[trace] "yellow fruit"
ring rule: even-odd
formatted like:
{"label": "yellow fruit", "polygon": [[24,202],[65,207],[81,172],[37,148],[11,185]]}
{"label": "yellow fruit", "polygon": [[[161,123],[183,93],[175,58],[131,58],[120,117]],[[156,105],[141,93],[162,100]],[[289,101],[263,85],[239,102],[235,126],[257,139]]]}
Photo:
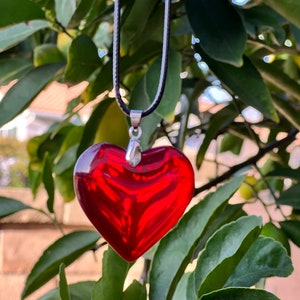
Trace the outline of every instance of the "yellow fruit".
{"label": "yellow fruit", "polygon": [[43,44],[38,46],[34,49],[33,58],[33,62],[35,67],[38,67],[46,64],[65,61],[65,58],[55,44]]}
{"label": "yellow fruit", "polygon": [[287,237],[280,227],[279,229],[275,224],[274,224],[270,222],[268,223],[266,223],[263,227],[260,235],[273,238],[275,240],[281,243],[284,248],[286,249],[288,254],[290,255],[290,245]]}
{"label": "yellow fruit", "polygon": [[243,198],[243,199],[248,200],[254,197],[255,195],[254,187],[257,182],[257,179],[253,176],[247,176],[244,183],[242,183],[238,190],[239,195]]}

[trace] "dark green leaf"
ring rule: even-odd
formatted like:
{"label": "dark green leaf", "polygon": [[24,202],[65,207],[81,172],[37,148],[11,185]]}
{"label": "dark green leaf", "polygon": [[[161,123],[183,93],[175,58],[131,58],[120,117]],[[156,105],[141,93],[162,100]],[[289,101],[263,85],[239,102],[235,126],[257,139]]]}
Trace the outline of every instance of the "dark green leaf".
{"label": "dark green leaf", "polygon": [[280,222],[280,225],[283,230],[291,240],[293,243],[299,247],[300,247],[300,221],[296,220],[288,220]]}
{"label": "dark green leaf", "polygon": [[201,296],[201,300],[255,300],[281,300],[278,298],[274,295],[264,290],[253,289],[249,288],[227,288],[221,290],[215,291],[202,297]]}
{"label": "dark green leaf", "polygon": [[[85,282],[81,282],[69,285],[70,295],[71,299],[74,300],[82,300],[91,299],[91,294],[92,289],[96,282],[92,281],[83,281]],[[63,300],[60,296],[59,289],[57,288],[50,291],[46,294],[38,299],[39,300]]]}
{"label": "dark green leaf", "polygon": [[286,251],[280,243],[271,238],[260,236],[252,245],[226,283],[224,287],[250,287],[258,282],[261,278],[265,278],[273,276],[286,277],[292,273],[293,269],[291,258],[288,256]]}
{"label": "dark green leaf", "polygon": [[47,193],[48,197],[47,203],[47,207],[50,213],[54,213],[54,199],[55,189],[53,177],[52,172],[52,162],[50,158],[48,153],[46,153],[45,157],[44,155],[43,170],[42,181],[43,181],[45,189]]}
{"label": "dark green leaf", "polygon": [[53,170],[56,175],[60,175],[64,172],[68,170],[69,168],[73,167],[76,161],[77,157],[78,144],[72,146],[65,151],[54,166],[53,169]]}
{"label": "dark green leaf", "polygon": [[18,79],[28,72],[33,68],[32,64],[27,60],[19,58],[7,58],[9,59],[4,59],[0,60],[0,85],[4,85],[10,83],[13,79]]}
{"label": "dark green leaf", "polygon": [[102,65],[101,61],[99,57],[97,48],[92,40],[88,36],[84,35],[80,35],[74,39],[70,47],[68,55],[68,63],[66,67],[65,74],[65,80],[70,83],[75,84],[88,79],[91,74],[98,68]]}
{"label": "dark green leaf", "polygon": [[[72,17],[76,10],[76,6],[77,2],[76,0],[65,0],[63,1],[59,0],[55,0],[55,6],[56,16],[57,20],[61,23],[62,26],[67,27]],[[83,1],[85,0],[81,0]]]}
{"label": "dark green leaf", "polygon": [[70,295],[70,293],[66,277],[65,270],[65,265],[62,263],[59,267],[59,290],[61,299],[66,300],[71,300]]}
{"label": "dark green leaf", "polygon": [[300,21],[299,17],[300,13],[300,2],[297,0],[288,0],[290,1],[282,0],[263,0],[264,3],[271,7],[280,14],[282,15],[289,21],[295,25],[299,28],[300,28]]}
{"label": "dark green leaf", "polygon": [[196,267],[194,276],[196,292],[199,297],[214,290],[222,288],[251,245],[257,238],[261,230],[262,222],[261,218],[256,216],[245,216],[222,227],[209,239],[205,248],[201,254]]}
{"label": "dark green leaf", "polygon": [[224,152],[229,151],[236,155],[239,155],[243,144],[244,140],[239,137],[236,136],[231,134],[225,134],[222,139],[220,147],[220,151],[221,153]]}
{"label": "dark green leaf", "polygon": [[84,253],[92,248],[96,243],[99,238],[99,233],[92,231],[77,231],[66,235],[56,241],[46,249],[42,255],[38,260],[32,269],[31,272],[27,278],[25,286],[22,295],[22,299],[31,294],[45,283],[58,274],[60,264],[63,263],[67,266],[70,264]]}
{"label": "dark green leaf", "polygon": [[124,282],[128,272],[131,264],[125,261],[110,247],[106,250],[103,256],[102,269],[102,276],[96,284],[93,289],[92,294],[92,300],[103,300],[122,299],[123,289]]}
{"label": "dark green leaf", "polygon": [[152,300],[171,299],[175,291],[177,285],[186,267],[190,262],[194,251],[200,239],[204,235],[212,221],[217,218],[219,214],[227,204],[227,202],[243,181],[243,178],[237,177],[230,182],[217,189],[217,191],[208,195],[205,199],[188,211],[174,229],[162,239],[154,256],[152,268],[150,274],[150,297]]}
{"label": "dark green leaf", "polygon": [[145,284],[142,284],[140,283],[136,280],[134,280],[130,286],[124,291],[122,298],[122,300],[146,300],[147,298],[147,292]]}
{"label": "dark green leaf", "polygon": [[199,45],[195,45],[196,51],[202,56],[203,60],[207,63],[210,68],[215,74],[224,84],[226,86],[246,104],[255,108],[267,117],[275,121],[278,121],[278,117],[269,92],[260,74],[247,57],[244,57],[244,63],[242,67],[238,68],[223,63],[217,62],[209,58],[201,49]]}
{"label": "dark green leaf", "polygon": [[10,215],[23,210],[27,209],[31,209],[33,208],[27,205],[26,205],[19,201],[14,199],[1,196],[0,197],[0,218],[2,218]]}
{"label": "dark green leaf", "polygon": [[87,15],[91,10],[95,4],[95,0],[81,0],[75,11],[69,24],[68,27],[75,27],[80,25],[80,24]]}
{"label": "dark green leaf", "polygon": [[5,27],[0,29],[0,52],[1,52],[15,45],[24,40],[31,35],[36,32],[40,30],[51,26],[51,23],[47,21],[39,20],[34,20],[26,23],[22,23],[10,26],[11,27]]}
{"label": "dark green leaf", "polygon": [[216,60],[234,65],[235,66],[241,66],[243,63],[243,54],[246,43],[247,37],[241,18],[229,1],[219,0],[211,0],[213,1],[200,0],[196,1],[190,0],[185,1],[188,16],[193,29],[196,35],[200,40],[201,45],[205,52],[211,57]]}
{"label": "dark green leaf", "polygon": [[43,88],[52,80],[63,65],[59,63],[54,63],[56,64],[51,64],[42,66],[34,69],[27,74],[14,85],[6,94],[0,103],[0,127],[15,117],[30,105],[30,104]]}
{"label": "dark green leaf", "polygon": [[300,184],[295,184],[288,189],[281,193],[278,199],[276,199],[276,203],[280,205],[288,205],[294,207],[292,208],[300,209]]}
{"label": "dark green leaf", "polygon": [[285,179],[286,178],[290,178],[295,180],[300,181],[300,169],[282,168],[276,168],[276,169],[272,171],[267,173],[266,176],[269,177],[277,177]]}
{"label": "dark green leaf", "polygon": [[32,20],[41,19],[45,19],[45,15],[41,7],[32,1],[28,0],[12,0],[8,1],[0,1],[0,27],[4,27],[10,25],[18,23],[25,22]]}

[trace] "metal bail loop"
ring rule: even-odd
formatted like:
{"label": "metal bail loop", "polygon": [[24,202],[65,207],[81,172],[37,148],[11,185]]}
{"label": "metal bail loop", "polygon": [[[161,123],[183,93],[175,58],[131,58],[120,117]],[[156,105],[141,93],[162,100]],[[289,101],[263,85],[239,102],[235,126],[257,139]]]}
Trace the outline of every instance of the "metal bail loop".
{"label": "metal bail loop", "polygon": [[141,130],[140,124],[142,116],[142,111],[138,110],[131,110],[130,113],[131,126],[129,130],[129,132],[130,140],[127,149],[126,156],[126,160],[132,167],[136,167],[139,164],[141,160],[142,152],[140,144],[140,139],[142,132],[142,128]]}

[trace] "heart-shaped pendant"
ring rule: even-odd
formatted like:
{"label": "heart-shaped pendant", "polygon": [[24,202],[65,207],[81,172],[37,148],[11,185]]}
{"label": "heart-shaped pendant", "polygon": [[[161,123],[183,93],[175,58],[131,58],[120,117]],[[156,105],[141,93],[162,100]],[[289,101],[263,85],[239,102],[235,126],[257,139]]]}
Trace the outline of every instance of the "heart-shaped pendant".
{"label": "heart-shaped pendant", "polygon": [[178,150],[169,146],[153,148],[142,153],[141,161],[136,167],[132,167],[125,159],[126,150],[117,146],[105,143],[90,146],[79,158],[74,169],[74,183],[77,196],[83,210],[93,225],[121,257],[128,261],[132,261],[138,258],[165,235],[178,221],[184,212],[194,193],[194,172],[189,160]]}

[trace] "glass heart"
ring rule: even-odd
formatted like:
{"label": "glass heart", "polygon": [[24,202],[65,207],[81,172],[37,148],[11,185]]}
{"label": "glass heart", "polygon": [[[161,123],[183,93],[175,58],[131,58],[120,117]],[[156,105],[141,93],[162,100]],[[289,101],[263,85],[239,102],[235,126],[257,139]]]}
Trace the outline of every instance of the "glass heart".
{"label": "glass heart", "polygon": [[132,167],[125,159],[126,150],[115,145],[103,143],[89,147],[79,158],[74,169],[74,183],[77,196],[83,210],[93,225],[119,255],[129,262],[138,258],[163,237],[178,221],[184,212],[194,193],[194,172],[189,160],[178,150],[169,146],[153,148],[143,152],[141,161],[136,167]]}

